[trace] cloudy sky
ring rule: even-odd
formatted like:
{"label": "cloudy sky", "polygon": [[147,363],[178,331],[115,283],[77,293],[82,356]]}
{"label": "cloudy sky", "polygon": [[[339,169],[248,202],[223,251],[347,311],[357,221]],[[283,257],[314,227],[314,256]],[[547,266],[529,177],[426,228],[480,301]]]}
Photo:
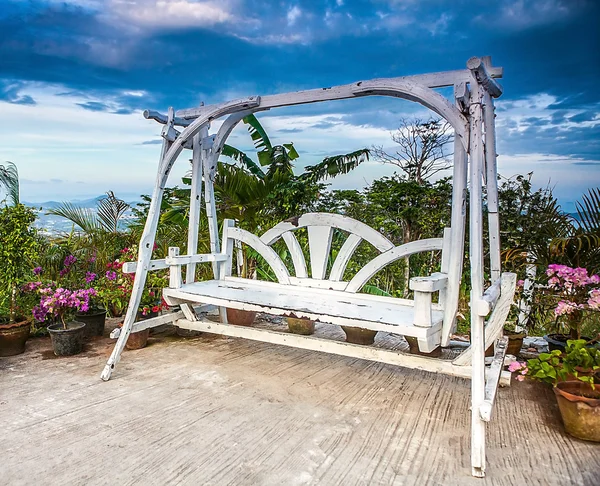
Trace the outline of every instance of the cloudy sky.
{"label": "cloudy sky", "polygon": [[[359,80],[465,68],[466,59],[474,55],[492,55],[494,65],[504,66],[504,94],[497,104],[499,168],[503,177],[533,171],[536,185],[551,185],[566,207],[589,187],[600,185],[600,2],[593,0],[453,0],[326,0],[322,1],[198,0],[0,0],[0,163],[9,160],[19,165],[23,201],[64,200],[95,196],[111,189],[126,200],[151,190],[159,154],[159,125],[140,116],[144,109],[186,108],[243,96],[274,93],[347,83]],[[283,109],[260,115],[273,140],[282,143],[293,141],[301,155],[300,166],[318,161],[325,156],[374,145],[392,146],[390,135],[401,117],[430,116],[421,106],[389,98],[370,98]],[[372,162],[335,182],[335,187],[362,187],[376,177],[392,174],[392,168]],[[242,126],[229,142],[245,150],[252,145]],[[172,175],[172,185],[187,168],[183,160]]]}

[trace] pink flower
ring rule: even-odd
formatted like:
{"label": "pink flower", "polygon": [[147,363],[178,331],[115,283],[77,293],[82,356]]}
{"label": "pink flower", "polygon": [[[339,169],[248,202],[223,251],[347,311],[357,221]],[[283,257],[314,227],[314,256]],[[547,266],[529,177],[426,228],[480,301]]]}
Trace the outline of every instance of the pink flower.
{"label": "pink flower", "polygon": [[508,366],[508,370],[511,372],[515,372],[521,370],[525,365],[525,363],[517,361],[514,361]]}
{"label": "pink flower", "polygon": [[112,281],[116,280],[117,276],[116,272],[112,271],[107,271],[105,275],[107,279]]}
{"label": "pink flower", "polygon": [[523,287],[524,285],[524,280],[518,280],[517,282],[517,286],[519,287]]}
{"label": "pink flower", "polygon": [[559,316],[567,314],[570,314],[574,312],[578,309],[578,305],[572,302],[568,301],[560,301],[557,305],[557,306],[555,310],[555,315]]}
{"label": "pink flower", "polygon": [[600,310],[600,289],[595,289],[590,292],[590,297],[588,300],[588,306],[592,309],[596,310]]}
{"label": "pink flower", "polygon": [[519,376],[516,376],[516,380],[521,382],[524,381],[525,377],[526,376],[521,375],[517,375]]}

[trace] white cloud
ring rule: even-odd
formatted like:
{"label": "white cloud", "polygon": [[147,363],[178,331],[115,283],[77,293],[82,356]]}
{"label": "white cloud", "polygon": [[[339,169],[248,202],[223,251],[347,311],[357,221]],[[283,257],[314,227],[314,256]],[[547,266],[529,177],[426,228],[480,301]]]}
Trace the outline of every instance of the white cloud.
{"label": "white cloud", "polygon": [[233,21],[235,17],[232,11],[232,6],[229,1],[193,0],[140,0],[136,1],[110,0],[110,9],[107,9],[108,15],[113,15],[122,21],[129,21],[140,27],[209,27],[219,24]]}
{"label": "white cloud", "polygon": [[287,15],[287,21],[289,26],[291,26],[295,24],[297,20],[302,14],[302,13],[301,9],[297,6],[293,6],[288,10]]}
{"label": "white cloud", "polygon": [[[31,84],[22,89],[21,93],[32,96],[38,104],[34,106],[22,105],[0,102],[0,113],[12,121],[0,131],[0,160],[10,160],[16,164],[20,174],[22,199],[26,201],[39,201],[51,199],[65,200],[81,197],[97,196],[109,190],[131,194],[149,193],[153,185],[160,149],[160,145],[140,145],[143,141],[155,138],[160,132],[160,127],[156,122],[145,120],[140,112],[127,115],[117,115],[105,112],[92,112],[75,105],[91,101],[106,102],[104,98],[97,100],[75,94],[65,94],[65,87]],[[175,185],[188,167],[180,163],[171,180]],[[59,178],[62,182],[50,182]]]}
{"label": "white cloud", "polygon": [[572,0],[568,3],[563,0],[515,0],[504,2],[499,10],[490,14],[475,16],[475,20],[480,23],[490,25],[497,25],[512,30],[520,30],[541,25],[550,24],[564,20],[585,3],[578,0]]}

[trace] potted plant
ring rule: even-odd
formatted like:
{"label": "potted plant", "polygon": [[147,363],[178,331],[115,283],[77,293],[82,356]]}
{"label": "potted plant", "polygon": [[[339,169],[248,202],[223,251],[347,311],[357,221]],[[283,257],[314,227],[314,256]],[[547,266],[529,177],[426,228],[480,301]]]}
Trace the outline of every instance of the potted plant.
{"label": "potted plant", "polygon": [[36,230],[32,225],[36,218],[35,211],[18,203],[12,206],[5,206],[0,208],[0,356],[9,356],[22,353],[25,348],[25,343],[29,335],[31,325],[19,303],[21,295],[21,288],[28,280],[31,274],[32,262],[37,253],[37,241]]}
{"label": "potted plant", "polygon": [[507,322],[503,328],[503,334],[508,337],[508,344],[506,353],[514,356],[518,356],[523,346],[524,339],[528,334],[514,322]]}
{"label": "potted plant", "polygon": [[305,318],[298,318],[293,314],[287,318],[288,329],[291,333],[303,335],[310,335],[314,334],[315,326],[315,321]]}
{"label": "potted plant", "polygon": [[39,321],[45,321],[48,316],[53,317],[57,322],[48,326],[48,330],[50,334],[55,355],[60,356],[77,354],[81,352],[85,329],[85,323],[74,320],[75,313],[88,311],[90,298],[96,295],[96,291],[92,288],[88,289],[69,290],[61,287],[54,289],[52,285],[39,290],[41,296],[39,304],[33,310],[34,317]]}
{"label": "potted plant", "polygon": [[526,377],[553,385],[553,388],[566,431],[575,437],[585,440],[600,442],[600,389],[598,373],[600,369],[600,350],[595,347],[589,347],[589,342],[581,340],[567,340],[565,352],[555,350],[549,353],[541,353],[538,358],[528,360],[527,364],[520,362],[513,362],[508,369],[513,372],[518,372],[517,380],[521,381]]}
{"label": "potted plant", "polygon": [[[565,349],[567,340],[571,339],[575,340],[582,338],[581,333],[582,325],[586,316],[591,311],[600,310],[600,275],[589,275],[586,268],[572,268],[565,265],[551,264],[546,271],[547,281],[546,289],[553,301],[554,313],[556,318],[555,325],[557,332],[544,336],[549,345],[551,351],[556,349],[561,350]],[[583,337],[588,341],[591,339]]]}

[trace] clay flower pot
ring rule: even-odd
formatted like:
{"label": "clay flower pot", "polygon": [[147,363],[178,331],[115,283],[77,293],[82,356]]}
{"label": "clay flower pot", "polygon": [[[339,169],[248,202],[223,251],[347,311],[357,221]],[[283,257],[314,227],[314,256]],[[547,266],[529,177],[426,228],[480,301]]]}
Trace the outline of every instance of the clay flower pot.
{"label": "clay flower pot", "polygon": [[515,356],[519,356],[520,352],[523,345],[523,341],[526,336],[526,333],[514,333],[506,331],[504,333],[508,338],[508,344],[506,353]]}
{"label": "clay flower pot", "polygon": [[553,390],[556,396],[566,432],[571,435],[580,439],[597,442],[600,442],[600,387],[593,388],[590,384],[579,381],[567,381],[557,383]]}
{"label": "clay flower pot", "polygon": [[344,331],[346,335],[346,342],[355,344],[368,345],[373,345],[377,331],[370,330],[362,328],[346,326],[341,326]]}
{"label": "clay flower pot", "polygon": [[126,348],[129,350],[134,350],[144,348],[147,344],[148,338],[150,333],[150,329],[146,329],[144,330],[130,333],[130,334],[126,343]]}
{"label": "clay flower pot", "polygon": [[0,357],[4,357],[16,355],[23,353],[25,349],[25,345],[30,333],[30,323],[27,321],[21,321],[10,324],[0,324]]}
{"label": "clay flower pot", "polygon": [[[419,349],[418,344],[418,340],[416,337],[408,336],[404,336],[405,340],[409,343],[409,352],[412,354],[434,357],[440,357],[442,354],[442,348],[438,347],[430,353],[422,352]],[[493,346],[491,348],[493,351]]]}
{"label": "clay flower pot", "polygon": [[311,320],[304,318],[288,317],[287,320],[288,328],[291,333],[302,335],[313,335],[315,328],[315,322]]}
{"label": "clay flower pot", "polygon": [[227,320],[229,324],[244,326],[251,326],[255,319],[257,313],[254,311],[248,311],[230,308],[226,308],[227,316]]}

